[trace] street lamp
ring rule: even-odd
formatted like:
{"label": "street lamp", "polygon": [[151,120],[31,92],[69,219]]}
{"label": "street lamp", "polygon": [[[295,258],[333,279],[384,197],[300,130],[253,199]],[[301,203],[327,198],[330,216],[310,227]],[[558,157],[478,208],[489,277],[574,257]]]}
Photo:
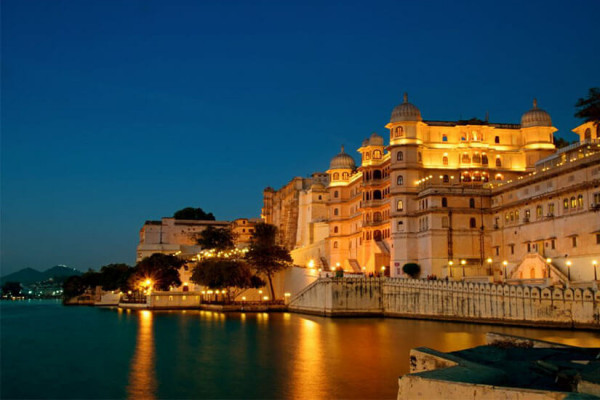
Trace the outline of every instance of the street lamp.
{"label": "street lamp", "polygon": [[552,261],[552,259],[551,258],[547,258],[546,261],[547,273],[547,277],[550,278],[551,274],[550,265]]}
{"label": "street lamp", "polygon": [[493,262],[492,258],[488,258],[487,260],[488,266],[488,273],[491,274],[492,274],[492,262]]}
{"label": "street lamp", "polygon": [[448,263],[449,268],[450,272],[450,277],[453,277],[452,270],[453,262],[451,259]]}
{"label": "street lamp", "polygon": [[568,268],[568,280],[570,283],[571,278],[570,277],[570,270],[572,263],[570,260],[566,262],[566,264]]}
{"label": "street lamp", "polygon": [[465,268],[466,260],[462,259],[464,260],[461,260],[462,269],[463,281],[465,277]]}
{"label": "street lamp", "polygon": [[597,264],[598,264],[596,260],[593,260],[592,263],[594,270],[594,280],[597,281],[597,268],[596,270]]}
{"label": "street lamp", "polygon": [[506,282],[507,278],[507,265],[508,263],[505,259],[502,264],[503,264],[504,270],[504,279]]}
{"label": "street lamp", "polygon": [[386,270],[385,266],[382,266],[381,269],[383,278],[384,276],[385,278],[385,270]]}

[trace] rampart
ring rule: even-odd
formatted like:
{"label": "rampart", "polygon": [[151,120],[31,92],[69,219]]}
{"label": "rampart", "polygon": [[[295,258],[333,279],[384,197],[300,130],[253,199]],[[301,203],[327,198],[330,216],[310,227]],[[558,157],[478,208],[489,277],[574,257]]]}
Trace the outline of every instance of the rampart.
{"label": "rampart", "polygon": [[600,292],[591,289],[540,287],[495,284],[399,279],[361,279],[323,278],[311,284],[291,300],[289,307],[291,311],[333,316],[352,315],[382,315],[396,317],[475,322],[498,324],[574,328],[600,329]]}

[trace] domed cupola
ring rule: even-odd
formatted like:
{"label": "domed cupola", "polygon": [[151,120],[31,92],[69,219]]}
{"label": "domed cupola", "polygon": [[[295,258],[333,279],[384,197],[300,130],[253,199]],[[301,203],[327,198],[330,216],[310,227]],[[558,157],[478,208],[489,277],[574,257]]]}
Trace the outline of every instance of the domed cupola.
{"label": "domed cupola", "polygon": [[525,113],[523,115],[521,119],[521,127],[523,128],[536,127],[540,126],[545,127],[552,127],[552,121],[550,115],[545,111],[537,107],[537,101],[535,98],[533,101],[533,108]]}
{"label": "domed cupola", "polygon": [[356,167],[354,159],[344,151],[344,147],[342,145],[341,152],[332,158],[330,164],[330,170],[337,169],[349,169],[354,170]]}
{"label": "domed cupola", "polygon": [[368,140],[368,143],[366,143],[370,146],[383,146],[384,144],[384,138],[376,133],[372,133]]}
{"label": "domed cupola", "polygon": [[392,123],[396,122],[409,121],[421,121],[422,119],[419,109],[414,105],[408,102],[408,96],[405,92],[403,103],[395,107],[392,112],[390,122]]}

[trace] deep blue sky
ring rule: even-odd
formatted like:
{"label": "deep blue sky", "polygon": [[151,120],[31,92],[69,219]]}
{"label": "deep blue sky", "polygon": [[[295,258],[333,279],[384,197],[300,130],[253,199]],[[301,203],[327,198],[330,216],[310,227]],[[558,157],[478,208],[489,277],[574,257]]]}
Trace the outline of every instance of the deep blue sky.
{"label": "deep blue sky", "polygon": [[168,216],[184,206],[201,207],[222,219],[259,216],[264,186],[280,187],[293,177],[325,170],[342,143],[352,152],[370,132],[385,133],[384,125],[405,90],[426,119],[483,118],[489,109],[490,121],[518,123],[534,97],[551,115],[560,136],[575,139],[569,131],[579,123],[573,116],[575,100],[586,95],[589,88],[599,85],[600,57],[598,19],[600,4],[597,0],[568,2],[540,1],[467,2],[433,1],[229,1],[2,0],[2,92],[1,193],[2,275],[24,267],[45,268],[61,263],[84,270],[113,262],[134,262],[139,230],[145,220]]}

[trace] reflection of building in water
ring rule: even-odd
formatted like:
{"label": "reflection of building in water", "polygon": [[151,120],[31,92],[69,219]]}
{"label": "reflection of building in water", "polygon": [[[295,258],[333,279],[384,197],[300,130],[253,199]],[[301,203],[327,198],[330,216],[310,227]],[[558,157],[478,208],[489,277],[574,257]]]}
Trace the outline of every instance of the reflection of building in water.
{"label": "reflection of building in water", "polygon": [[[600,208],[600,131],[590,122],[574,129],[580,136],[580,143],[557,151],[553,143],[554,128],[549,114],[535,105],[522,115],[520,124],[492,123],[486,120],[446,121],[422,120],[420,110],[405,98],[404,102],[394,108],[389,124],[389,143],[376,133],[364,140],[358,151],[362,158],[359,166],[344,149],[332,159],[326,176],[316,173],[310,179],[295,178],[278,192],[268,187],[264,192],[263,218],[280,229],[280,242],[290,250],[296,264],[326,269],[339,265],[348,271],[384,272],[403,277],[402,266],[410,262],[420,263],[422,275],[435,274],[439,277],[450,276],[450,260],[454,265],[454,274],[503,276],[503,261],[507,261],[507,272],[511,278],[534,279],[542,278],[548,269],[555,271],[557,280],[565,280],[568,273],[567,260],[572,264],[572,279],[593,279],[593,258],[600,262],[600,219],[597,212]],[[546,258],[551,258],[550,266],[546,265]]]}
{"label": "reflection of building in water", "polygon": [[129,383],[127,387],[127,395],[129,399],[156,399],[157,387],[155,365],[155,354],[153,334],[153,325],[152,321],[153,315],[151,311],[141,310],[138,313],[138,331],[135,352],[130,365]]}

